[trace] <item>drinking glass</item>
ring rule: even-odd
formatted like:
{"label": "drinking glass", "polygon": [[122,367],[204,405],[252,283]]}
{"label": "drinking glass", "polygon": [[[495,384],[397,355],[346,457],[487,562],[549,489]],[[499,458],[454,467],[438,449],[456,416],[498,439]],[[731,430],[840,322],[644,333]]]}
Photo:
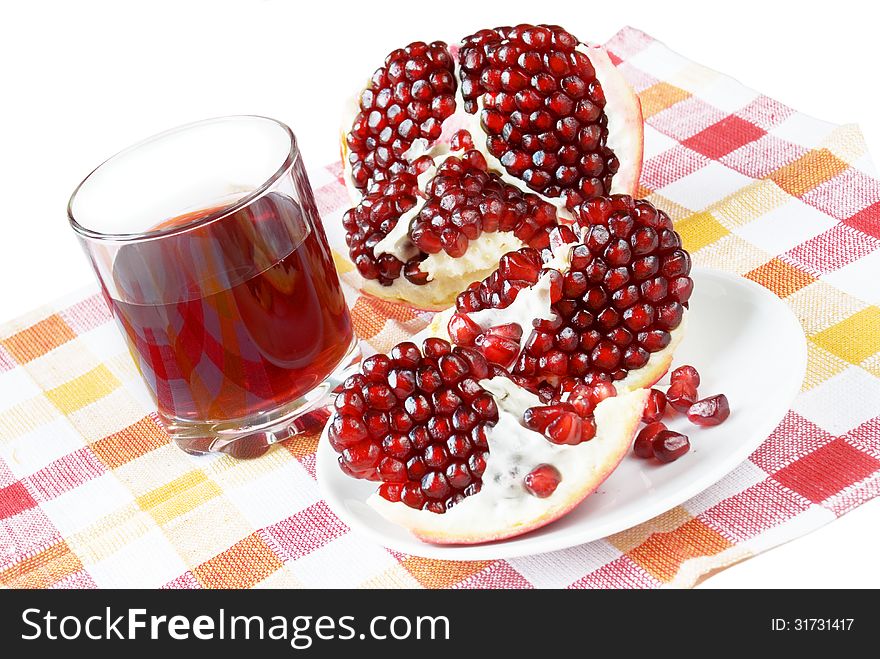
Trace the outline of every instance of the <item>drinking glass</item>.
{"label": "drinking glass", "polygon": [[196,122],[155,135],[115,155],[93,170],[73,192],[67,214],[98,278],[104,296],[128,344],[130,352],[157,405],[159,417],[175,444],[189,453],[224,452],[240,457],[259,456],[271,444],[298,432],[306,416],[323,405],[359,357],[349,313],[293,132],[280,121],[258,116],[231,116]]}

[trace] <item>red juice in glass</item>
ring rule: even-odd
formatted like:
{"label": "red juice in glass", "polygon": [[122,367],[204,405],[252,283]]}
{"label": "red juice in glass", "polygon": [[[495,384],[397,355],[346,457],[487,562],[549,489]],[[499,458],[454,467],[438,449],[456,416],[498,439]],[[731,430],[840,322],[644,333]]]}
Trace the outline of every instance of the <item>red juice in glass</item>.
{"label": "red juice in glass", "polygon": [[185,229],[211,215],[223,216],[223,208],[208,209],[170,219],[154,229],[166,231],[180,226],[181,232],[154,242],[123,247],[116,256],[113,273],[117,290],[123,292],[123,300],[104,292],[142,374],[156,397],[160,414],[168,420],[223,422],[257,415],[308,393],[334,370],[351,347],[353,336],[349,314],[323,231],[315,231],[297,203],[282,194],[270,193],[216,221]]}

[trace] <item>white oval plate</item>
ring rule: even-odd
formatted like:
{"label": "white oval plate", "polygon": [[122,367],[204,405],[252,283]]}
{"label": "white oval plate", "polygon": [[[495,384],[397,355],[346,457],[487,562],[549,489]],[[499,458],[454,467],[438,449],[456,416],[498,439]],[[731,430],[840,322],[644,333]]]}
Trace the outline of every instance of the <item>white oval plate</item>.
{"label": "white oval plate", "polygon": [[317,476],[325,498],[333,511],[353,529],[362,532],[388,548],[423,557],[452,560],[500,559],[559,550],[588,542],[637,525],[689,499],[725,476],[751,454],[782,420],[802,384],[807,358],[805,338],[797,318],[780,299],[753,281],[718,271],[696,268],[692,275],[695,281],[687,333],[675,356],[674,365],[694,364],[701,373],[700,395],[727,394],[732,411],[728,421],[714,428],[698,428],[678,414],[668,422],[670,428],[688,434],[693,449],[677,462],[662,465],[628,455],[598,490],[566,516],[543,528],[508,540],[480,545],[437,546],[419,541],[405,529],[387,521],[364,503],[376,484],[346,477],[336,465],[336,455],[323,435],[317,453]]}

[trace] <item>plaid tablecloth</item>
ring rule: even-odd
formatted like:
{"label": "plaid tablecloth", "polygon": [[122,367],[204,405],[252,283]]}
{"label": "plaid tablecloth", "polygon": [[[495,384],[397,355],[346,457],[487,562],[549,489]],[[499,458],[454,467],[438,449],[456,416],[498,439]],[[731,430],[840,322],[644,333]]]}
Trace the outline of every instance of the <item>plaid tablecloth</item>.
{"label": "plaid tablecloth", "polygon": [[[172,447],[155,421],[153,407],[101,298],[92,291],[50,305],[0,328],[0,584],[12,587],[271,587],[275,586],[450,587],[646,587],[693,584],[699,577],[813,530],[878,494],[880,486],[880,187],[857,126],[835,126],[804,115],[680,56],[642,32],[627,27],[607,46],[642,100],[647,125],[642,194],[671,214],[697,264],[728,270],[757,281],[784,299],[800,318],[808,338],[810,366],[800,394],[782,423],[755,453],[722,481],[680,506],[625,532],[569,550],[504,561],[446,562],[399,555],[349,530],[322,502],[314,476],[316,437],[297,438],[253,461],[237,461],[225,456],[194,458]],[[347,293],[359,335],[380,351],[425,326],[429,315],[361,296],[349,285]],[[332,242],[341,243],[339,220],[348,200],[334,166],[310,171]],[[351,265],[338,256],[340,271],[351,278]]]}

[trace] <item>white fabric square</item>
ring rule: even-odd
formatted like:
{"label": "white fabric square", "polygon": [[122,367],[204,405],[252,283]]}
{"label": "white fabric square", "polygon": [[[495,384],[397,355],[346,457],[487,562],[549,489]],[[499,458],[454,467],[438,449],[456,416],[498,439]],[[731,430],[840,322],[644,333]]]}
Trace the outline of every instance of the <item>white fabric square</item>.
{"label": "white fabric square", "polygon": [[51,351],[32,360],[24,367],[35,381],[45,390],[50,390],[63,385],[99,367],[102,360],[98,355],[106,354],[99,350],[93,351],[81,343],[77,338],[59,346]]}
{"label": "white fabric square", "polygon": [[81,433],[88,442],[94,442],[120,431],[141,419],[148,414],[155,410],[155,406],[145,407],[143,401],[139,401],[132,396],[126,388],[120,386],[105,396],[69,414],[69,419]]}
{"label": "white fabric square", "polygon": [[845,292],[870,304],[880,305],[880,282],[878,282],[878,273],[880,273],[880,248],[865,256],[841,268],[822,275],[821,279],[826,282]]}
{"label": "white fabric square", "polygon": [[83,438],[65,417],[58,417],[30,432],[24,433],[8,440],[0,438],[0,454],[16,478],[21,478],[36,472],[62,457],[82,448],[84,444]]}
{"label": "white fabric square", "polygon": [[122,485],[112,473],[106,473],[83,483],[59,496],[41,503],[41,507],[54,524],[64,536],[70,536],[84,529],[118,510],[134,500],[129,490]]}
{"label": "white fabric square", "polygon": [[801,113],[795,112],[784,121],[771,129],[769,133],[780,138],[807,148],[814,148],[820,145],[837,126],[831,123],[820,120]]}
{"label": "white fabric square", "polygon": [[559,588],[568,586],[588,574],[621,556],[621,552],[604,540],[600,540],[559,551],[509,559],[508,562],[537,588]]}
{"label": "white fabric square", "polygon": [[876,178],[878,174],[875,164],[870,154],[867,152],[852,163],[852,167],[857,169],[869,176]]}
{"label": "white fabric square", "polygon": [[740,546],[749,548],[757,553],[771,548],[806,534],[836,519],[834,513],[819,505],[812,505],[806,510],[778,525],[765,530],[744,542]]}
{"label": "white fabric square", "polygon": [[11,370],[0,372],[0,401],[2,401],[2,409],[7,409],[37,396],[41,394],[41,390],[26,371],[22,368],[14,368]]}
{"label": "white fabric square", "polygon": [[318,492],[313,480],[298,461],[292,459],[262,476],[246,480],[243,484],[230,486],[221,475],[214,479],[223,487],[226,498],[232,502],[254,528],[263,528],[288,518],[319,500]]}
{"label": "white fabric square", "polygon": [[675,53],[661,43],[655,42],[627,60],[629,64],[661,80],[668,80],[684,68],[692,65],[691,61]]}
{"label": "white fabric square", "polygon": [[880,405],[880,380],[857,366],[851,366],[842,372],[800,395],[796,398],[792,407],[795,411],[828,432],[836,436],[843,434],[876,416]]}
{"label": "white fabric square", "polygon": [[718,482],[690,499],[683,504],[684,508],[693,515],[697,516],[726,499],[742,492],[766,479],[767,475],[763,470],[748,459]]}
{"label": "white fabric square", "polygon": [[727,76],[719,76],[715,81],[701,89],[699,93],[701,99],[719,109],[732,114],[746,106],[759,96],[758,92],[743,85],[737,81]]}
{"label": "white fabric square", "polygon": [[129,541],[116,552],[107,558],[86,567],[99,588],[121,587],[132,588],[156,588],[165,584],[187,571],[187,567],[160,529],[156,528],[149,531],[139,538]]}
{"label": "white fabric square", "polygon": [[306,587],[334,588],[353,587],[375,577],[398,563],[384,548],[353,531],[332,541],[301,558],[287,564],[291,572]]}
{"label": "white fabric square", "polygon": [[644,153],[643,162],[655,156],[665,152],[677,145],[677,141],[657,130],[648,124],[644,124]]}
{"label": "white fabric square", "polygon": [[712,204],[725,198],[734,192],[752,183],[752,179],[730,169],[716,161],[712,161],[704,167],[689,175],[675,181],[657,191],[660,195],[693,211],[699,211],[703,210]]}
{"label": "white fabric square", "polygon": [[82,343],[89,349],[96,354],[104,356],[114,355],[123,352],[128,354],[128,348],[126,343],[116,322],[112,321],[101,324],[86,332],[78,336],[78,340]]}
{"label": "white fabric square", "polygon": [[735,232],[743,238],[772,254],[781,254],[833,227],[838,222],[824,213],[792,197],[789,202],[768,212],[750,223],[736,228]]}

